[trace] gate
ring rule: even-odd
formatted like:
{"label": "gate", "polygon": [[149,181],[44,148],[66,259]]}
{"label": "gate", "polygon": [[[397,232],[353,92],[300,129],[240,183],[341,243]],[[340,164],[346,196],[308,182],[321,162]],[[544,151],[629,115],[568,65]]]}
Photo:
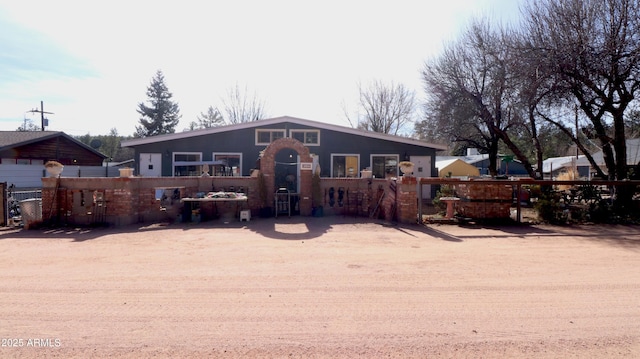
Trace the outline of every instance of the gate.
{"label": "gate", "polygon": [[7,187],[6,183],[0,183],[0,191],[2,195],[2,209],[0,209],[0,226],[6,226],[11,223],[17,223],[21,222],[21,217],[20,202],[25,200],[36,199],[42,199],[42,190],[16,190],[13,185]]}

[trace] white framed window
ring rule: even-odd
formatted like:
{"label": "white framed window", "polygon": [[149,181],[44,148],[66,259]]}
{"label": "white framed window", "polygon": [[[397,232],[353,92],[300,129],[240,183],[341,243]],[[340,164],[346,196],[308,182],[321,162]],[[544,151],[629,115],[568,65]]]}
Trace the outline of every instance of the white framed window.
{"label": "white framed window", "polygon": [[285,137],[285,129],[255,129],[255,145],[268,145],[272,142],[278,139]]}
{"label": "white framed window", "polygon": [[[172,156],[173,158],[173,173],[175,177],[182,176],[199,176],[203,173],[202,157],[202,153],[196,152],[174,152]],[[198,162],[192,164],[189,162]]]}
{"label": "white framed window", "polygon": [[242,176],[242,153],[224,153],[220,152],[218,153],[214,152],[212,155],[213,161],[223,161],[226,163],[222,166],[215,166],[215,171],[212,175],[219,176]]}
{"label": "white framed window", "polygon": [[331,154],[331,177],[358,177],[359,169],[360,158],[358,154]]}
{"label": "white framed window", "polygon": [[372,173],[375,178],[389,178],[398,176],[398,171],[399,155],[393,154],[372,154],[371,157],[371,165]]}
{"label": "white framed window", "polygon": [[320,144],[320,130],[295,130],[291,129],[290,132],[290,137],[295,139],[301,142],[306,145],[310,145],[319,146]]}

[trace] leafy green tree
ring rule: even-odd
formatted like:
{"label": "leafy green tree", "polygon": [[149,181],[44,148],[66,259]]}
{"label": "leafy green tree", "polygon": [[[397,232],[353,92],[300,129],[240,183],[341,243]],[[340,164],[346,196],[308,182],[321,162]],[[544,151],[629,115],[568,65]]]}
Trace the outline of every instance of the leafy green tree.
{"label": "leafy green tree", "polygon": [[197,122],[195,121],[190,122],[188,130],[192,130],[209,128],[221,126],[225,125],[224,119],[218,109],[213,107],[214,106],[209,106],[206,113],[202,111],[197,117]]}
{"label": "leafy green tree", "polygon": [[74,138],[108,157],[109,162],[120,162],[132,159],[134,156],[134,150],[131,148],[121,148],[121,142],[132,137],[119,136],[116,129],[112,128],[110,131],[109,135],[101,135],[93,136],[88,133],[80,136],[74,136]]}
{"label": "leafy green tree", "polygon": [[180,118],[179,108],[178,103],[171,100],[173,96],[166,86],[164,76],[162,71],[158,70],[146,92],[148,99],[149,107],[143,102],[138,105],[137,112],[142,116],[139,121],[140,125],[136,127],[135,137],[139,138],[163,134],[174,133]]}

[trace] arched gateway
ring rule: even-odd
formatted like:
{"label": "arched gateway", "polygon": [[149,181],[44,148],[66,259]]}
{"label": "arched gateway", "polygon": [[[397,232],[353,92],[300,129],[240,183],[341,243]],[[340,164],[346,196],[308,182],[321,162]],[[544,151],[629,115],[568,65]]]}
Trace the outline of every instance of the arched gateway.
{"label": "arched gateway", "polygon": [[266,186],[268,193],[268,203],[273,203],[274,199],[275,185],[275,167],[276,163],[275,159],[277,153],[284,149],[291,149],[297,152],[300,159],[300,163],[308,164],[306,167],[300,166],[300,203],[299,201],[300,214],[304,216],[310,216],[312,212],[312,201],[311,197],[312,179],[312,172],[311,168],[312,158],[307,147],[297,140],[292,138],[280,138],[269,144],[263,152],[260,162],[260,170],[264,177]]}

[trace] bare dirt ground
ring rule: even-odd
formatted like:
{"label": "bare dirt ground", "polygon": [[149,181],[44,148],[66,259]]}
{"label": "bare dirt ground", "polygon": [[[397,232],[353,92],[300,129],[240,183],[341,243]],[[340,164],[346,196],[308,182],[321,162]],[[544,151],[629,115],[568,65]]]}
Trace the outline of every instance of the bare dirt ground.
{"label": "bare dirt ground", "polygon": [[221,221],[114,229],[0,230],[0,358],[81,357],[140,358],[151,357],[304,357],[420,358],[435,357],[502,358],[579,358],[640,357],[640,228],[628,226],[581,226],[563,227],[533,226],[488,227],[447,225],[399,226],[340,217],[310,218],[296,217],[225,223]]}

